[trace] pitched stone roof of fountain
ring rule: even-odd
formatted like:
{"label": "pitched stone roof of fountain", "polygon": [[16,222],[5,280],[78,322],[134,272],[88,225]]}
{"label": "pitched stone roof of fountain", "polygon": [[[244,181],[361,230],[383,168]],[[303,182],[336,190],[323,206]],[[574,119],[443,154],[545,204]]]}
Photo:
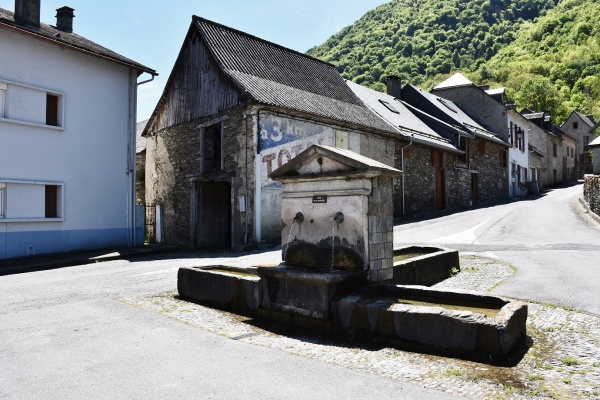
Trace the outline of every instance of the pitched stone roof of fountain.
{"label": "pitched stone roof of fountain", "polygon": [[[273,179],[277,178],[294,177],[298,177],[306,174],[299,173],[303,166],[307,165],[320,156],[328,158],[338,167],[343,166],[347,167],[345,171],[340,168],[331,171],[326,169],[319,173],[326,174],[337,172],[347,174],[349,170],[354,173],[369,172],[378,172],[397,175],[402,173],[402,171],[352,151],[328,146],[318,145],[312,145],[285,164],[271,173],[269,177]],[[309,175],[318,173],[316,171],[308,174]],[[319,161],[319,166],[325,163]]]}

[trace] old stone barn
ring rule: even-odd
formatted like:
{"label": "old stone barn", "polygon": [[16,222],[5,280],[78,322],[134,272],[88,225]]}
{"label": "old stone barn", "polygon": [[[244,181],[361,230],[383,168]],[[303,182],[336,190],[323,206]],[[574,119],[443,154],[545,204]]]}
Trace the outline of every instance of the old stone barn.
{"label": "old stone barn", "polygon": [[370,111],[356,96],[332,65],[202,18],[194,16],[181,50],[160,100],[143,134],[147,137],[146,202],[150,204],[162,204],[164,209],[164,232],[166,242],[205,248],[236,248],[263,241],[279,242],[281,228],[279,204],[280,184],[269,179],[268,174],[314,143],[351,150],[389,165],[394,165],[395,142],[403,137],[395,128]]}

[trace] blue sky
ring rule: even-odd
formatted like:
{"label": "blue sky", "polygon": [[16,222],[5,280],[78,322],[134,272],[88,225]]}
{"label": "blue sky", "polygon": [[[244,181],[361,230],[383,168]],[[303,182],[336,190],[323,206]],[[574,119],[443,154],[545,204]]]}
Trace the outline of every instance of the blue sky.
{"label": "blue sky", "polygon": [[[75,9],[74,32],[123,55],[156,70],[160,75],[153,82],[140,86],[138,97],[138,120],[147,119],[153,111],[174,63],[190,24],[192,15],[197,15],[251,34],[301,52],[321,43],[344,27],[353,23],[369,10],[387,2],[386,0],[190,0],[174,0],[170,2],[154,0],[41,0],[41,20],[46,23],[55,24],[55,10],[65,5]],[[14,11],[14,0],[0,0],[0,7]]]}

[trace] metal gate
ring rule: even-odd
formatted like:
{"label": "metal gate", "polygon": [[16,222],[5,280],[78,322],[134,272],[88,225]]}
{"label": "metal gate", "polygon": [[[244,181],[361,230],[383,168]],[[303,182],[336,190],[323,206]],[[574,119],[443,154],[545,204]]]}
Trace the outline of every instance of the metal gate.
{"label": "metal gate", "polygon": [[156,243],[156,205],[145,205],[145,242],[153,244]]}

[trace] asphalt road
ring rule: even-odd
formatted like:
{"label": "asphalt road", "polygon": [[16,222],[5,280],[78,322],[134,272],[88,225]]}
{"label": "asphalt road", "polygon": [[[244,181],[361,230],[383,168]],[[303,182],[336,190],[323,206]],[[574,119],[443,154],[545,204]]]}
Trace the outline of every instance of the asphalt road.
{"label": "asphalt road", "polygon": [[492,291],[493,294],[566,306],[600,315],[600,228],[596,222],[576,209],[577,199],[582,196],[582,184],[571,187],[555,189],[538,198],[527,197],[523,200],[487,208],[480,208],[432,219],[394,226],[394,246],[421,244],[441,245],[482,256],[498,258],[515,266],[518,272]]}
{"label": "asphalt road", "polygon": [[117,261],[0,277],[0,399],[312,399],[445,399],[457,397],[363,372],[355,371],[267,348],[251,345],[210,333],[167,317],[126,304],[119,299],[147,293],[157,293],[174,289],[176,285],[176,272],[179,266],[223,263],[251,263],[278,260],[279,251],[246,256],[235,260],[218,258],[126,261]]}

